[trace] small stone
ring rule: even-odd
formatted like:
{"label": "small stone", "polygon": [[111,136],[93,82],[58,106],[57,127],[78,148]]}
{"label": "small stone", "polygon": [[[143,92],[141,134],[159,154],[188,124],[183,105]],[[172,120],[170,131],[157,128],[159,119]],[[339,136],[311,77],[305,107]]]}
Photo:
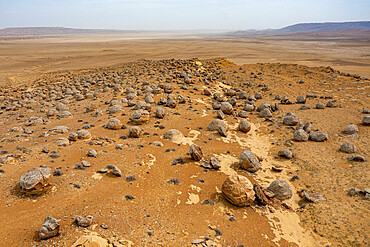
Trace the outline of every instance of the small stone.
{"label": "small stone", "polygon": [[362,121],[363,125],[367,125],[366,126],[370,125],[370,115],[367,115],[363,117]]}
{"label": "small stone", "polygon": [[90,132],[86,130],[82,129],[83,130],[79,130],[77,131],[78,139],[87,140],[87,139],[91,139],[92,136]]}
{"label": "small stone", "polygon": [[296,100],[297,102],[297,103],[301,104],[305,104],[306,102],[306,97],[304,96],[298,96]]}
{"label": "small stone", "polygon": [[353,155],[347,158],[349,159],[347,160],[352,161],[357,161],[362,162],[366,161],[365,157],[364,157],[360,155]]}
{"label": "small stone", "polygon": [[168,183],[176,185],[180,184],[180,181],[176,178],[172,178],[166,182],[168,182]]}
{"label": "small stone", "polygon": [[266,190],[267,191],[271,192],[274,196],[275,197],[280,200],[283,200],[291,198],[293,193],[291,188],[289,184],[286,182],[282,180],[274,180]]}
{"label": "small stone", "polygon": [[310,132],[309,136],[310,140],[318,142],[320,142],[324,141],[328,139],[328,135],[325,133],[320,131],[316,131],[314,132]]}
{"label": "small stone", "polygon": [[317,202],[321,201],[325,201],[326,199],[325,197],[317,192],[313,191],[313,192],[302,191],[300,195],[302,198],[309,202],[317,203]]}
{"label": "small stone", "polygon": [[347,142],[343,144],[342,144],[339,150],[342,152],[347,153],[354,153],[358,150],[357,149],[353,143]]}
{"label": "small stone", "polygon": [[130,126],[129,133],[129,137],[134,138],[138,138],[140,137],[141,131],[139,127],[135,126],[131,127]]}
{"label": "small stone", "polygon": [[122,176],[122,172],[121,171],[117,166],[113,165],[108,165],[107,164],[106,169],[110,169],[112,170],[112,174],[115,176],[120,177]]}
{"label": "small stone", "polygon": [[246,120],[241,120],[241,122],[239,124],[238,129],[243,132],[246,133],[250,131],[251,129],[251,124]]}
{"label": "small stone", "polygon": [[127,178],[125,179],[127,182],[131,182],[136,180],[136,176],[134,175],[130,175],[125,177]]}
{"label": "small stone", "polygon": [[293,134],[293,137],[295,141],[304,142],[308,141],[308,135],[306,131],[303,130],[305,129],[297,129],[299,130],[295,130]]}
{"label": "small stone", "polygon": [[349,196],[353,196],[357,195],[361,193],[361,190],[356,188],[351,188],[348,192],[348,194]]}
{"label": "small stone", "polygon": [[221,168],[220,162],[214,157],[211,157],[209,162],[211,166],[213,169],[217,169]]}
{"label": "small stone", "polygon": [[352,124],[348,125],[345,127],[343,132],[348,135],[351,135],[357,133],[359,129],[358,128],[355,124]]}
{"label": "small stone", "polygon": [[326,106],[322,103],[317,103],[316,105],[316,109],[324,109],[325,107]]}
{"label": "small stone", "polygon": [[234,113],[233,112],[234,110],[232,105],[228,102],[222,102],[221,105],[221,111],[226,114],[230,115]]}
{"label": "small stone", "polygon": [[97,151],[93,149],[90,149],[87,154],[88,157],[92,157],[96,158],[98,155]]}
{"label": "small stone", "polygon": [[85,217],[79,216],[74,217],[74,220],[77,225],[81,227],[88,227],[92,224],[93,220],[93,216],[89,215]]}
{"label": "small stone", "polygon": [[69,140],[66,138],[60,137],[62,138],[58,138],[55,142],[56,145],[59,146],[65,146],[69,145]]}
{"label": "small stone", "polygon": [[201,148],[197,145],[196,144],[192,144],[190,147],[190,154],[193,160],[198,161],[202,159],[203,155]]}
{"label": "small stone", "polygon": [[298,124],[298,116],[294,113],[289,112],[284,116],[283,120],[283,124],[290,126],[294,126],[294,125]]}
{"label": "small stone", "polygon": [[271,109],[265,108],[259,112],[259,116],[264,118],[268,118],[272,117],[272,114],[270,110]]}
{"label": "small stone", "polygon": [[214,206],[215,204],[216,203],[212,200],[210,199],[205,199],[202,203],[202,205],[210,204],[208,205]]}
{"label": "small stone", "polygon": [[208,125],[207,130],[212,131],[216,131],[220,128],[218,127],[222,127],[226,128],[226,125],[222,120],[216,119],[214,120]]}
{"label": "small stone", "polygon": [[243,151],[240,158],[240,167],[250,172],[255,172],[261,168],[261,165],[257,156],[250,151],[250,150],[246,148]]}
{"label": "small stone", "polygon": [[158,107],[155,112],[156,117],[162,119],[163,119],[166,113],[164,109],[162,107]]}
{"label": "small stone", "polygon": [[288,159],[292,159],[293,157],[293,156],[292,152],[288,149],[283,149],[278,152],[278,156],[283,157]]}
{"label": "small stone", "polygon": [[225,127],[221,126],[217,129],[217,130],[220,135],[224,137],[227,137],[227,131]]}
{"label": "small stone", "polygon": [[123,124],[122,124],[120,120],[115,118],[112,118],[112,120],[111,118],[106,126],[109,129],[116,130],[121,129]]}
{"label": "small stone", "polygon": [[59,221],[54,218],[50,217],[46,217],[44,223],[41,227],[40,231],[39,232],[39,238],[42,240],[48,239],[56,236],[59,234],[59,230],[60,226],[59,225]]}

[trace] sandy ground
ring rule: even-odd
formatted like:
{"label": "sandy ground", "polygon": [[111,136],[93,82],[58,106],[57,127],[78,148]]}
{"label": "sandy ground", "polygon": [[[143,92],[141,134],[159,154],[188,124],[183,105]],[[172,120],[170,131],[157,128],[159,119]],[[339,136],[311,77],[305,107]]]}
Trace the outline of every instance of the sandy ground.
{"label": "sandy ground", "polygon": [[6,85],[10,83],[24,83],[34,80],[44,73],[75,69],[82,69],[113,65],[118,63],[134,61],[142,59],[165,59],[172,58],[187,59],[195,57],[202,59],[225,57],[238,64],[260,63],[273,62],[302,64],[310,66],[331,66],[344,72],[358,74],[365,77],[370,77],[370,43],[368,39],[362,40],[332,40],[328,39],[306,40],[279,39],[269,38],[232,38],[192,35],[188,34],[176,35],[152,34],[99,35],[76,35],[49,37],[30,37],[4,38],[0,39],[0,85]]}
{"label": "sandy ground", "polygon": [[[114,237],[130,240],[137,246],[191,246],[192,241],[208,237],[217,246],[308,246],[368,246],[370,204],[362,194],[350,197],[347,192],[352,188],[369,188],[369,162],[348,162],[348,154],[340,152],[339,147],[345,142],[352,142],[357,148],[357,154],[369,159],[369,127],[361,123],[363,108],[370,108],[370,81],[363,77],[370,77],[369,40],[305,40],[233,38],[190,35],[128,34],[124,35],[97,35],[46,37],[5,38],[0,40],[0,166],[0,225],[1,246],[70,246],[87,231],[73,223],[73,216],[94,215],[94,224],[86,229],[107,239]],[[128,129],[110,130],[103,127],[114,116],[130,129],[129,117],[135,111],[122,100],[123,111],[109,115],[110,101],[127,98],[126,88],[132,87],[143,92],[147,85],[159,86],[161,82],[174,86],[173,96],[183,95],[186,101],[175,108],[164,107],[168,115],[163,119],[157,119],[154,114],[158,102],[169,95],[161,90],[155,95],[149,122],[141,126],[142,137],[123,139],[119,137],[128,134]],[[251,96],[260,91],[263,97],[255,102],[258,107],[263,103],[280,103],[276,95],[287,96],[294,104],[281,105],[270,120],[258,117],[258,111],[248,113],[248,120],[252,126],[251,132],[243,133],[236,129],[242,118],[236,115],[243,109],[246,99],[236,99],[235,115],[226,115],[227,138],[206,129],[208,125],[217,115],[211,104],[217,100],[203,94],[204,87],[219,93],[226,99],[232,98],[223,94],[229,89],[244,90]],[[276,179],[286,180],[293,189],[293,197],[287,201],[294,210],[288,210],[283,206],[267,207],[255,204],[250,207],[238,207],[231,204],[224,198],[220,190],[224,179],[233,174],[243,175],[265,188]],[[63,176],[54,176],[54,184],[46,194],[38,197],[23,195],[18,188],[19,177],[31,168],[47,164],[53,171],[62,170]],[[282,125],[282,119],[287,112],[295,112],[304,123],[312,122],[312,130],[319,130],[329,134],[326,142],[293,142],[294,127]],[[245,147],[263,158],[262,169],[253,174],[238,168],[239,157]],[[38,240],[38,232],[46,216],[51,216],[60,220],[61,232],[57,237],[44,241]],[[54,142],[58,137],[66,137],[89,123],[92,139],[73,142],[66,146],[56,146]],[[63,100],[72,114],[72,118],[47,117],[46,112]],[[298,192],[303,189],[320,193],[327,200],[309,204],[301,199]],[[189,146],[194,143],[202,147],[204,159],[198,162],[189,159]],[[117,165],[124,173],[122,178],[96,172],[109,164]],[[200,164],[212,156],[221,162],[221,169],[205,171]],[[185,136],[175,141],[163,140],[163,133],[172,128],[180,130]],[[299,110],[301,104],[295,104],[296,97],[307,94],[318,96],[306,100],[312,109]],[[103,116],[93,117],[84,108],[94,102],[103,112]],[[343,129],[352,122],[359,127],[358,136],[352,137],[343,133]],[[44,135],[55,126],[69,126],[68,133]],[[278,151],[289,147],[295,158],[287,160],[277,156]],[[179,76],[180,72],[192,74],[193,83],[183,88],[184,79]],[[72,169],[83,160],[88,160],[92,165],[84,170]],[[66,87],[85,95],[83,100],[76,100],[76,94],[66,94]],[[317,102],[326,103],[333,99],[335,107],[315,108]],[[40,150],[46,146],[61,157],[53,158]],[[97,150],[98,158],[87,157],[86,152],[92,148]],[[211,60],[159,61],[163,59],[189,59],[194,57]],[[183,157],[186,164],[171,165],[172,160]],[[178,178],[180,185],[174,185],[167,182],[170,178]],[[126,182],[125,176],[136,175],[136,181]],[[122,85],[123,91],[113,92],[113,85]],[[145,94],[139,93],[134,102],[143,101]],[[273,165],[284,167],[281,173],[272,170]],[[202,205],[205,199],[211,199],[216,205]],[[363,76],[359,79],[335,70]],[[155,141],[163,142],[164,147],[150,145]],[[99,90],[99,95],[92,97],[86,95]],[[42,123],[35,121],[32,116],[42,117]],[[217,236],[214,228],[219,228],[223,235]],[[135,196],[135,200],[126,200],[127,195]],[[295,175],[299,175],[299,180],[289,181]],[[108,225],[109,229],[102,229],[101,224]],[[226,56],[229,60],[213,59]],[[285,145],[288,140],[293,141],[291,146]]]}
{"label": "sandy ground", "polygon": [[[349,188],[365,189],[369,186],[369,162],[347,162],[348,155],[339,151],[340,144],[350,141],[356,145],[358,154],[369,157],[369,127],[361,124],[362,109],[369,106],[369,81],[351,77],[323,67],[310,68],[298,65],[271,64],[239,65],[223,60],[199,61],[174,61],[145,61],[94,70],[86,70],[42,76],[36,84],[31,83],[11,90],[2,89],[0,96],[1,102],[0,126],[2,157],[0,199],[0,224],[1,246],[69,246],[87,231],[73,224],[73,216],[94,215],[94,224],[87,229],[108,239],[114,236],[132,241],[137,246],[191,246],[192,240],[209,238],[217,246],[314,246],[365,246],[369,244],[369,202],[363,199],[363,195],[347,196]],[[258,107],[263,103],[279,103],[275,95],[287,96],[294,104],[296,96],[310,94],[318,97],[307,99],[312,109],[298,110],[302,104],[281,105],[270,120],[258,117],[258,111],[249,112],[247,118],[253,127],[249,133],[238,132],[237,125],[243,118],[236,116],[244,107],[245,99],[236,99],[235,115],[226,115],[228,134],[226,138],[213,131],[207,131],[207,126],[217,115],[211,104],[216,99],[203,93],[203,88],[209,88],[213,93],[220,92],[226,100],[232,98],[223,94],[229,89],[245,90],[250,96],[260,91],[263,97],[255,103]],[[122,139],[121,135],[128,135],[128,129],[111,130],[103,127],[112,117],[118,118],[129,128],[133,126],[129,119],[134,110],[125,103],[113,102],[127,97],[126,87],[144,91],[146,85],[160,86],[160,82],[174,86],[173,96],[183,95],[186,100],[175,108],[164,107],[167,113],[164,119],[157,119],[154,115],[157,104],[152,102],[149,122],[139,126],[142,130],[141,138]],[[250,207],[238,207],[231,204],[222,196],[221,189],[223,181],[231,174],[243,175],[265,188],[276,179],[286,180],[293,189],[293,197],[287,201],[294,210],[289,210],[281,206],[269,207],[254,204]],[[62,172],[63,176],[54,176],[54,184],[46,194],[37,197],[21,194],[17,186],[19,177],[31,168],[43,165]],[[319,130],[329,134],[326,142],[293,142],[294,127],[282,125],[282,118],[288,112],[295,112],[304,123],[312,122],[312,131]],[[238,167],[239,156],[245,147],[263,158],[261,170],[251,174]],[[60,235],[45,241],[38,240],[38,231],[47,215],[60,220]],[[56,146],[55,141],[80,129],[85,125],[92,125],[87,129],[92,135],[91,139],[74,141],[65,146]],[[45,113],[61,100],[65,103],[72,114],[71,118],[47,117]],[[325,201],[310,203],[303,201],[297,193],[301,190],[316,191],[325,197]],[[194,143],[203,149],[204,159],[198,162],[189,158],[189,146]],[[111,163],[122,170],[123,178],[96,172]],[[200,165],[212,156],[221,162],[221,169],[205,171]],[[172,141],[163,139],[163,133],[174,128],[182,132],[185,137]],[[352,122],[359,127],[358,137],[353,139],[342,133],[343,129]],[[277,152],[284,148],[292,149],[295,158],[288,160],[277,156]],[[92,103],[104,112],[102,116],[92,117],[85,107]],[[191,74],[193,83],[184,88],[180,72]],[[68,126],[69,132],[61,134],[52,134],[49,130],[56,126]],[[67,87],[87,96],[79,101],[71,94],[66,94]],[[110,104],[119,104],[124,107],[120,113],[109,114]],[[336,107],[314,108],[317,102],[327,103],[330,97]],[[72,169],[84,159],[92,165],[84,170]],[[152,96],[156,103],[168,96],[162,90]],[[92,148],[98,151],[97,158],[87,157],[87,151]],[[171,165],[173,159],[184,157],[185,164]],[[280,165],[283,169],[281,173],[271,170],[273,165]],[[125,176],[136,175],[136,181],[127,182]],[[176,177],[181,183],[176,185],[166,182]],[[216,205],[201,204],[205,199],[211,199]],[[113,85],[121,85],[124,91],[113,91]],[[133,101],[143,101],[145,94],[140,94]],[[163,142],[163,147],[150,145],[155,141]],[[99,94],[93,97],[87,95],[98,90]],[[40,152],[45,146],[49,148],[49,153]],[[222,235],[218,237],[214,228],[220,229]],[[60,157],[49,157],[53,150]],[[299,180],[289,181],[295,175],[299,175]],[[133,200],[126,200],[127,195],[135,196]],[[33,116],[42,117],[42,121],[32,118]],[[101,224],[107,225],[109,229],[102,229]],[[292,146],[284,145],[290,139]],[[116,144],[122,144],[118,150]]]}

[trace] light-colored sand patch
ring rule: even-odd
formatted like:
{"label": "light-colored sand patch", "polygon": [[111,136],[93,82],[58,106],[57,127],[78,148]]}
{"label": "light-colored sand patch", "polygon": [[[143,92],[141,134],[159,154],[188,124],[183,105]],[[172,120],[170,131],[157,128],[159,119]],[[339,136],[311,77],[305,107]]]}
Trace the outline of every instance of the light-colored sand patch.
{"label": "light-colored sand patch", "polygon": [[195,99],[193,100],[199,103],[201,103],[205,105],[208,105],[206,102],[201,99],[197,98],[199,99]]}
{"label": "light-colored sand patch", "polygon": [[308,247],[315,246],[319,247],[320,246],[324,246],[329,243],[317,235],[314,235],[306,231],[300,224],[300,220],[299,216],[295,213],[286,210],[276,209],[275,213],[269,213],[265,214],[268,219],[272,229],[275,235],[275,237],[272,241],[279,245],[279,240],[284,239],[289,242],[297,244],[299,246],[304,246]]}
{"label": "light-colored sand patch", "polygon": [[101,180],[103,178],[101,174],[97,173],[93,173],[92,178],[97,180]]}
{"label": "light-colored sand patch", "polygon": [[152,154],[148,154],[148,157],[151,158],[148,162],[145,163],[147,164],[149,168],[153,165],[154,165],[155,161],[156,161],[156,157]]}
{"label": "light-colored sand patch", "polygon": [[233,125],[228,125],[228,129],[229,129],[227,137],[221,137],[221,140],[226,143],[228,143],[237,142],[240,146],[247,147],[254,153],[258,155],[258,156],[267,157],[269,150],[271,147],[269,136],[260,134],[255,130],[260,126],[254,125],[256,124],[251,123],[251,130],[247,133],[243,133],[239,131],[237,131],[238,123],[237,123]]}
{"label": "light-colored sand patch", "polygon": [[174,140],[175,143],[185,145],[192,145],[194,142],[198,137],[201,133],[201,132],[195,130],[191,130],[189,133],[189,137],[182,136],[184,137],[180,138],[176,139],[178,140]]}
{"label": "light-colored sand patch", "polygon": [[187,204],[195,204],[199,203],[199,195],[191,193],[187,193],[189,194],[189,197],[186,203]]}
{"label": "light-colored sand patch", "polygon": [[200,192],[201,190],[201,188],[197,186],[193,185],[190,185],[190,188],[193,190],[197,190],[195,191]]}
{"label": "light-colored sand patch", "polygon": [[203,108],[201,117],[203,117],[208,116],[207,111],[208,110],[204,109]]}
{"label": "light-colored sand patch", "polygon": [[236,175],[237,173],[231,166],[234,164],[239,162],[239,158],[229,155],[224,154],[216,155],[218,154],[213,154],[217,160],[219,160],[221,168],[218,170],[226,175]]}

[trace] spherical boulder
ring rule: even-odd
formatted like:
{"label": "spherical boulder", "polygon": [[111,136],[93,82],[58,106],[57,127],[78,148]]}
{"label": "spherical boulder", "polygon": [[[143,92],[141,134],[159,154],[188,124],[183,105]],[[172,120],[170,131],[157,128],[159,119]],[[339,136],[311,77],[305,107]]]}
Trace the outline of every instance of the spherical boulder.
{"label": "spherical boulder", "polygon": [[112,118],[112,120],[111,118],[106,126],[108,129],[117,130],[122,128],[122,124],[120,120],[115,118]]}
{"label": "spherical boulder", "polygon": [[274,180],[270,185],[266,190],[266,191],[271,192],[274,196],[276,198],[280,200],[283,200],[291,198],[293,193],[292,192],[291,186],[286,182],[283,180]]}
{"label": "spherical boulder", "polygon": [[225,181],[222,186],[222,193],[227,200],[231,203],[238,206],[247,206],[252,204],[254,200],[254,195],[253,186],[249,179],[243,176],[239,175],[230,175]]}
{"label": "spherical boulder", "polygon": [[251,129],[251,124],[246,120],[242,120],[239,124],[238,129],[243,132],[246,133],[250,131]]}
{"label": "spherical boulder", "polygon": [[131,127],[130,126],[129,133],[129,137],[134,138],[138,138],[140,137],[141,131],[139,127],[135,126]]}

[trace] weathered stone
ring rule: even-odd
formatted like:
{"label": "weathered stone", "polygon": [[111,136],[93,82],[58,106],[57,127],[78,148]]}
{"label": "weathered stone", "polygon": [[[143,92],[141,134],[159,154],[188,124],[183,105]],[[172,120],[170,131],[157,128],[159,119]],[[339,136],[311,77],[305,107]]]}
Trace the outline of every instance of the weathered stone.
{"label": "weathered stone", "polygon": [[61,137],[62,138],[58,138],[55,142],[56,145],[59,146],[65,146],[69,145],[69,140],[67,138]]}
{"label": "weathered stone", "polygon": [[325,133],[320,131],[316,131],[314,132],[310,132],[309,136],[310,140],[318,142],[320,142],[324,141],[328,139],[328,135]]}
{"label": "weathered stone", "polygon": [[358,127],[354,124],[350,124],[345,127],[343,132],[348,135],[350,135],[354,134],[358,132]]}
{"label": "weathered stone", "polygon": [[59,221],[54,218],[50,217],[46,217],[44,223],[41,227],[39,232],[39,236],[40,240],[43,240],[51,238],[56,236],[59,234],[59,230],[60,226],[59,225]]}
{"label": "weathered stone", "polygon": [[241,168],[246,170],[250,172],[255,172],[261,168],[261,165],[257,156],[250,151],[248,148],[244,149],[241,155],[240,162],[240,164]]}
{"label": "weathered stone", "polygon": [[112,118],[112,120],[111,118],[106,126],[109,129],[116,130],[121,129],[123,125],[122,124],[120,120],[115,118]]}
{"label": "weathered stone", "polygon": [[238,129],[243,132],[246,133],[250,131],[251,129],[251,124],[246,120],[241,120],[238,126]]}
{"label": "weathered stone", "polygon": [[47,191],[52,185],[53,179],[52,175],[51,170],[49,167],[43,166],[44,167],[39,167],[33,168],[28,171],[21,176],[19,181],[20,189],[24,192],[28,194],[41,194]]}
{"label": "weathered stone", "polygon": [[88,227],[92,224],[93,220],[94,217],[90,215],[89,215],[85,217],[79,216],[74,217],[74,220],[77,225],[81,227]]}
{"label": "weathered stone", "polygon": [[343,144],[342,144],[339,150],[342,152],[347,153],[354,153],[358,150],[357,149],[353,143],[347,142]]}
{"label": "weathered stone", "polygon": [[237,175],[230,175],[225,181],[222,186],[222,193],[228,201],[235,205],[240,206],[247,206],[252,204],[254,200],[254,195],[253,186],[249,179],[243,176]]}
{"label": "weathered stone", "polygon": [[295,141],[303,142],[308,141],[308,134],[302,129],[297,129],[299,130],[295,130],[293,134],[293,137]]}
{"label": "weathered stone", "polygon": [[283,157],[288,159],[292,159],[293,157],[293,156],[292,152],[288,149],[283,149],[278,152],[278,156]]}
{"label": "weathered stone", "polygon": [[297,124],[298,124],[298,116],[294,113],[289,112],[284,116],[283,120],[283,124],[291,126],[293,126]]}
{"label": "weathered stone", "polygon": [[165,110],[161,107],[158,107],[155,112],[155,115],[156,117],[161,119],[164,118],[165,114],[166,114]]}
{"label": "weathered stone", "polygon": [[138,138],[140,137],[141,131],[139,127],[135,126],[131,127],[130,126],[129,133],[129,137],[134,138]]}
{"label": "weathered stone", "polygon": [[190,147],[190,154],[193,160],[198,161],[202,159],[203,155],[201,148],[197,145],[196,144],[192,144]]}
{"label": "weathered stone", "polygon": [[234,113],[233,112],[234,110],[232,105],[228,102],[222,102],[221,105],[221,111],[226,114],[230,115]]}
{"label": "weathered stone", "polygon": [[292,197],[292,190],[289,184],[286,182],[282,180],[274,180],[266,190],[267,191],[271,192],[274,196],[276,198],[280,200],[283,200],[288,199]]}
{"label": "weathered stone", "polygon": [[226,125],[222,120],[216,119],[214,120],[208,125],[207,130],[212,131],[217,131],[219,128],[221,126],[225,128],[226,128]]}
{"label": "weathered stone", "polygon": [[77,131],[78,139],[87,140],[87,139],[91,139],[92,136],[90,132],[86,130],[82,129]]}

